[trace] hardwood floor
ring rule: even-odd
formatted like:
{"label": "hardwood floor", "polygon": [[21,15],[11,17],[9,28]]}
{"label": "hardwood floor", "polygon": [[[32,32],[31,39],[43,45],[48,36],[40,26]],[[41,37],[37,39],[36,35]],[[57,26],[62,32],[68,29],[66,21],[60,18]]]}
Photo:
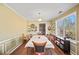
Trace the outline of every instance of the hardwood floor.
{"label": "hardwood floor", "polygon": [[[65,55],[61,49],[60,51],[60,47],[59,49],[54,43],[55,48],[53,49],[45,49],[46,55]],[[10,54],[13,55],[27,55],[27,49],[28,48],[24,48],[24,47],[26,43],[24,43],[12,53]],[[33,48],[29,48],[29,52],[28,50],[29,54],[28,55],[33,55],[34,52]]]}
{"label": "hardwood floor", "polygon": [[24,43],[19,47],[12,53],[10,54],[13,55],[26,55],[27,53],[26,52],[26,48],[24,48],[24,47],[26,43]]}

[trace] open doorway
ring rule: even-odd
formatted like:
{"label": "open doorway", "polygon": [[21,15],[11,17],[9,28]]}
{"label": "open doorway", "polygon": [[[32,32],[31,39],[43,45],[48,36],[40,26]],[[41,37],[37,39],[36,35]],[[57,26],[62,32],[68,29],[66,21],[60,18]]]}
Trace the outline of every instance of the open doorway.
{"label": "open doorway", "polygon": [[45,35],[46,34],[46,30],[45,27],[46,29],[46,24],[39,24],[39,33],[40,31],[42,35]]}

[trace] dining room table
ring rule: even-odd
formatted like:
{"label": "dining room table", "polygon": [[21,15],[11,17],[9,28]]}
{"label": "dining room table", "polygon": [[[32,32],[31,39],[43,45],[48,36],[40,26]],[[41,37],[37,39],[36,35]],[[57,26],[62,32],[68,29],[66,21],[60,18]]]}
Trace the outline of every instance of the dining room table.
{"label": "dining room table", "polygon": [[53,48],[54,49],[55,48],[53,44],[52,44],[50,40],[49,42],[49,39],[44,35],[35,35],[26,43],[25,48],[27,48],[27,55],[29,52],[29,48],[34,48],[34,46],[32,42],[32,41],[42,43],[43,42],[47,42],[45,46],[45,48]]}

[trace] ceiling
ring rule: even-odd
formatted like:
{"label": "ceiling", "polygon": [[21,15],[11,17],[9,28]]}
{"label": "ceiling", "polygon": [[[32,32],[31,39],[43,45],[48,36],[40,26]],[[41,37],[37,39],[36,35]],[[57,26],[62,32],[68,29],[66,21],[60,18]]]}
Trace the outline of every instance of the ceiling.
{"label": "ceiling", "polygon": [[[68,10],[69,9],[75,6],[76,5],[78,4],[74,3],[8,3],[5,5],[9,5],[7,6],[9,7],[13,10],[18,14],[19,14],[25,18],[26,19],[32,21],[38,21],[38,18],[41,18],[43,22],[44,21],[48,21],[52,18],[56,17],[61,14]],[[39,13],[41,14],[38,14]]]}

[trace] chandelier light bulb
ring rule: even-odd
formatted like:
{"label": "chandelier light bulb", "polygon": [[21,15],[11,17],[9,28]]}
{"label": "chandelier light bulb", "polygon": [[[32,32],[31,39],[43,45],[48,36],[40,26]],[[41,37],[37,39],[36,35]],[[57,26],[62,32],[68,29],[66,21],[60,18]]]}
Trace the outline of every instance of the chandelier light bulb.
{"label": "chandelier light bulb", "polygon": [[41,17],[39,20],[38,18],[38,21],[42,21]]}

